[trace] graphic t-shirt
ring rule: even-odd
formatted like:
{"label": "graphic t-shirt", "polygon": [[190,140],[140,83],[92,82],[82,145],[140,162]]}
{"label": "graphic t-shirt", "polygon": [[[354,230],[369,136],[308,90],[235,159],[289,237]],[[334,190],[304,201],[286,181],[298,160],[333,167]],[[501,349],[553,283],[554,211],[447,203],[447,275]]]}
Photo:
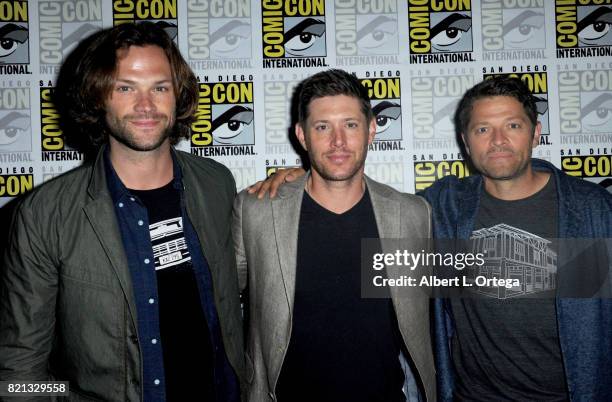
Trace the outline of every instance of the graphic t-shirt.
{"label": "graphic t-shirt", "polygon": [[474,274],[489,278],[518,279],[519,285],[508,289],[503,286],[481,286],[470,289],[474,294],[472,298],[452,299],[451,303],[455,326],[455,333],[452,339],[452,355],[456,373],[456,397],[460,400],[488,401],[495,400],[516,400],[563,401],[568,399],[557,327],[555,300],[556,272],[556,243],[558,220],[558,203],[554,178],[550,178],[544,188],[528,198],[512,201],[496,199],[483,190],[474,229],[471,238],[478,241],[485,254],[485,264]]}
{"label": "graphic t-shirt", "polygon": [[191,400],[195,394],[203,400],[214,400],[213,361],[212,348],[207,323],[202,307],[198,288],[184,234],[180,203],[180,192],[172,186],[172,182],[163,187],[151,190],[129,190],[141,200],[148,210],[149,228],[155,261],[159,307],[160,328],[167,401]]}

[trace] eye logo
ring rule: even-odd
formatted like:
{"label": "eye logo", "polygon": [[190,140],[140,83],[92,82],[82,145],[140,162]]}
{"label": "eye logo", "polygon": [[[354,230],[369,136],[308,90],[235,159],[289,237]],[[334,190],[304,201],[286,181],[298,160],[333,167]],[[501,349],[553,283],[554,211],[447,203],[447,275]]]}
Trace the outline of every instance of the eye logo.
{"label": "eye logo", "polygon": [[30,115],[21,112],[11,111],[0,119],[0,151],[29,151],[29,137],[25,134],[30,132]]}
{"label": "eye logo", "polygon": [[579,14],[585,14],[581,19],[579,16],[578,25],[578,41],[580,46],[608,46],[612,45],[612,33],[609,31],[612,24],[612,9],[604,6],[600,6],[598,7],[581,7],[579,10]]}
{"label": "eye logo", "polygon": [[[236,105],[228,108],[212,121],[212,125],[213,145],[225,145],[248,144],[254,143],[252,124],[254,114],[252,109],[240,105]],[[226,108],[220,107],[217,108]]]}
{"label": "eye logo", "polygon": [[285,28],[288,28],[284,36],[285,40],[284,45],[285,53],[291,57],[302,57],[325,56],[325,22],[314,18],[285,18]]}
{"label": "eye logo", "polygon": [[[376,139],[378,140],[393,139],[391,138],[385,138],[389,136],[384,134],[388,129],[395,125],[401,115],[401,105],[395,102],[385,100],[373,105],[372,109],[376,120]],[[395,130],[391,129],[390,133]]]}
{"label": "eye logo", "polygon": [[397,52],[397,20],[383,15],[376,16],[374,15],[359,15],[357,18],[357,44],[360,54],[390,54]]}
{"label": "eye logo", "polygon": [[607,133],[612,132],[612,94],[608,93],[596,94],[583,93],[585,107],[584,105],[581,109],[581,122],[584,133]]}
{"label": "eye logo", "polygon": [[462,13],[432,13],[431,19],[432,23],[431,34],[431,42],[432,52],[459,52],[472,50],[472,33],[471,29],[472,23],[470,16]]}
{"label": "eye logo", "polygon": [[0,63],[22,63],[27,62],[27,43],[29,36],[28,29],[24,26],[12,23],[8,23],[0,27]]}
{"label": "eye logo", "polygon": [[250,55],[251,25],[239,19],[220,19],[211,19],[211,28],[210,47],[211,57],[214,59],[220,59],[235,58],[235,55]]}
{"label": "eye logo", "polygon": [[545,18],[542,12],[530,10],[516,10],[504,10],[504,20],[503,33],[504,47],[507,49],[520,49],[541,48],[545,48],[545,35],[544,26]]}

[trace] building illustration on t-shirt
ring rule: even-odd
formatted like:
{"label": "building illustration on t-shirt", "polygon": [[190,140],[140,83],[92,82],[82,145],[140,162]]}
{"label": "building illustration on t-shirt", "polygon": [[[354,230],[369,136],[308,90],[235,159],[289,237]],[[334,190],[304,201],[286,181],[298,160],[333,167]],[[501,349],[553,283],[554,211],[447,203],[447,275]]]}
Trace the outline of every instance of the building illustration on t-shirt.
{"label": "building illustration on t-shirt", "polygon": [[[484,253],[484,264],[470,269],[468,276],[468,281],[473,283],[474,289],[479,293],[486,296],[502,299],[525,296],[555,290],[557,278],[557,253],[551,249],[551,241],[517,228],[502,223],[491,227],[477,230],[472,233],[471,239],[473,251]],[[518,280],[519,285],[510,287],[500,286],[476,286],[474,279],[478,276],[483,276],[490,279]]]}
{"label": "building illustration on t-shirt", "polygon": [[149,226],[155,262],[155,270],[163,269],[190,261],[191,258],[187,247],[184,235],[182,217],[177,217],[154,223]]}

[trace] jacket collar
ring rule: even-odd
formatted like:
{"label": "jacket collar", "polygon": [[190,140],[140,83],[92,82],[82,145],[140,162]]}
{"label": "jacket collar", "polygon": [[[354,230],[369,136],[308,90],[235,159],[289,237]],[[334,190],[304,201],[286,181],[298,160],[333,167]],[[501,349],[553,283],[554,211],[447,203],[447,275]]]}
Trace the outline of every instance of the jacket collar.
{"label": "jacket collar", "polygon": [[[575,208],[579,205],[576,201],[576,195],[569,177],[549,162],[541,159],[531,158],[531,166],[534,170],[549,172],[555,181],[559,206],[559,213],[558,237],[571,237],[571,234],[577,232],[581,224],[582,220],[579,211]],[[459,217],[457,227],[457,234],[461,237],[469,237],[472,231],[479,205],[480,198],[483,190],[483,180],[482,175],[478,174],[464,179],[458,189],[459,209]]]}

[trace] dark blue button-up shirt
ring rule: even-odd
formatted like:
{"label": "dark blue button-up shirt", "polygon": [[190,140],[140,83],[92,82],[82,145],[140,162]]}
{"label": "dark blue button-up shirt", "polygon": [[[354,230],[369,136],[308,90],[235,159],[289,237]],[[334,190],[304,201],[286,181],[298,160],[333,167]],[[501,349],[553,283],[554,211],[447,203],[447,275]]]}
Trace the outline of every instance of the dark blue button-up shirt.
{"label": "dark blue button-up shirt", "polygon": [[[137,321],[143,368],[142,373],[144,401],[165,401],[165,384],[163,358],[159,320],[157,282],[152,245],[150,235],[147,209],[123,184],[112,167],[108,149],[105,152],[105,169],[108,188],[115,207],[115,211],[130,271],[137,312]],[[181,193],[181,213],[183,220],[185,237],[195,274],[203,310],[207,321],[214,358],[214,380],[217,401],[239,401],[239,391],[237,378],[228,361],[224,350],[219,321],[213,297],[212,279],[207,262],[203,254],[198,237],[186,213],[183,200],[182,172],[173,152],[173,186]]]}

